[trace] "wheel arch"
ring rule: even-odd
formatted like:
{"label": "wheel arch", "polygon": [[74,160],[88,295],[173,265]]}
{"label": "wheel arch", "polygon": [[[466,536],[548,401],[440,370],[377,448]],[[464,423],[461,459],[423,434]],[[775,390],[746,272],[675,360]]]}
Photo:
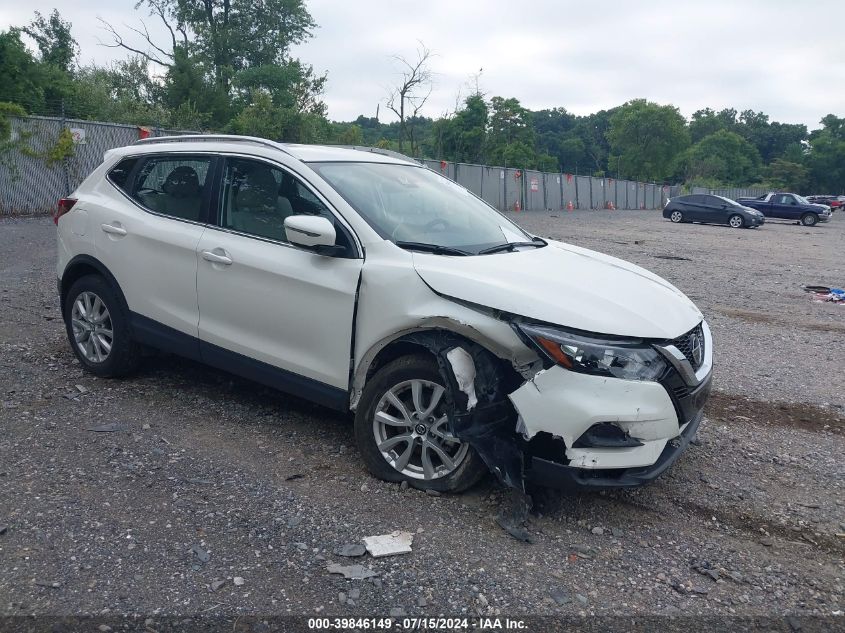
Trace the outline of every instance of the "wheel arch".
{"label": "wheel arch", "polygon": [[474,328],[444,317],[436,319],[426,325],[397,332],[379,341],[363,354],[354,371],[349,405],[351,410],[356,410],[365,385],[378,369],[403,356],[416,354],[429,356],[436,359],[437,356],[430,346],[423,342],[421,338],[430,337],[434,339],[440,334],[448,335],[451,339],[480,346],[489,353],[510,372],[518,374],[511,362],[503,358],[505,350],[496,350],[498,346],[485,339]]}
{"label": "wheel arch", "polygon": [[65,304],[69,290],[78,279],[90,274],[95,274],[104,278],[115,291],[121,304],[121,308],[128,314],[129,310],[125,297],[115,277],[102,262],[90,255],[81,254],[74,257],[67,264],[59,281],[60,309],[64,317]]}

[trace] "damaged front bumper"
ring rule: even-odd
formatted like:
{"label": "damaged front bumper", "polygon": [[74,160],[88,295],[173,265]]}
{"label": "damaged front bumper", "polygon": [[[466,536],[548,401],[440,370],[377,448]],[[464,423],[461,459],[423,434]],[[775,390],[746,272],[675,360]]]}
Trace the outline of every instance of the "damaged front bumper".
{"label": "damaged front bumper", "polygon": [[[661,382],[633,381],[584,375],[553,367],[540,373],[509,396],[519,416],[519,430],[525,440],[524,476],[527,480],[550,487],[567,488],[577,487],[598,489],[640,486],[651,481],[670,467],[694,437],[702,418],[702,411],[711,389],[712,372],[703,377],[693,389],[686,386],[679,373],[672,369]],[[614,437],[598,442],[590,432],[598,427],[610,427],[617,433]]]}
{"label": "damaged front bumper", "polygon": [[565,465],[535,456],[526,459],[526,478],[535,483],[550,487],[563,489],[576,488],[606,489],[636,487],[651,482],[668,469],[686,449],[690,441],[694,438],[704,414],[699,413],[695,419],[686,424],[678,437],[666,443],[665,447],[653,464],[649,466],[619,469],[586,469]]}

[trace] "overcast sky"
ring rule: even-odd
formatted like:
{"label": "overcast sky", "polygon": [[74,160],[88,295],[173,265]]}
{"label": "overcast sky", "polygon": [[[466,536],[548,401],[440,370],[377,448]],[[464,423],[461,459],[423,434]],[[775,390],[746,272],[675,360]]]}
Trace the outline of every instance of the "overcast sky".
{"label": "overcast sky", "polygon": [[[845,116],[845,38],[845,3],[841,0],[712,0],[693,2],[678,0],[575,2],[540,0],[306,0],[318,27],[312,39],[297,48],[294,53],[320,71],[329,72],[325,99],[332,120],[351,120],[362,114],[372,117],[381,102],[381,120],[391,120],[384,105],[387,88],[399,77],[391,55],[414,57],[418,39],[434,52],[435,87],[423,114],[436,117],[454,109],[457,94],[467,95],[469,77],[481,69],[481,90],[488,96],[516,97],[529,109],[563,107],[576,114],[585,114],[641,97],[678,106],[686,117],[701,107],[764,110],[773,120],[806,123],[812,130],[827,112]],[[106,62],[123,53],[97,45],[98,38],[107,39],[96,20],[99,15],[115,24],[137,24],[136,0],[32,0],[26,3],[6,1],[0,7],[0,29],[29,22],[35,9],[47,14],[57,5],[81,45],[81,62]]]}

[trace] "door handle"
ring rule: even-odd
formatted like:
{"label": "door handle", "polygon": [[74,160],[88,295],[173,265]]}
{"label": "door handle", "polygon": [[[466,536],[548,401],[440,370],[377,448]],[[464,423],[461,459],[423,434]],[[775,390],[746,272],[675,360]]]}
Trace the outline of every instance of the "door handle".
{"label": "door handle", "polygon": [[123,236],[127,235],[127,231],[120,226],[108,224],[105,223],[101,225],[102,230],[106,233],[115,235],[119,236]]}
{"label": "door handle", "polygon": [[212,251],[205,250],[201,252],[203,259],[210,262],[215,263],[226,265],[230,265],[234,262],[231,258],[224,254],[219,254]]}

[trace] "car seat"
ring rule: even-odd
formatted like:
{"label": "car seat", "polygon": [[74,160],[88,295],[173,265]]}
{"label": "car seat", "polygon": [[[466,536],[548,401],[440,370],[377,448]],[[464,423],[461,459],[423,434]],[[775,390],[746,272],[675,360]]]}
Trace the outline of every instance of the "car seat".
{"label": "car seat", "polygon": [[285,239],[284,226],[284,219],[294,213],[288,199],[278,196],[279,186],[270,168],[261,166],[252,169],[243,175],[233,195],[230,224],[233,229],[250,234],[281,240]]}
{"label": "car seat", "polygon": [[165,195],[158,198],[157,203],[161,208],[157,210],[172,216],[199,222],[200,216],[202,191],[197,173],[191,166],[183,165],[175,168],[169,173],[162,185],[162,190]]}

